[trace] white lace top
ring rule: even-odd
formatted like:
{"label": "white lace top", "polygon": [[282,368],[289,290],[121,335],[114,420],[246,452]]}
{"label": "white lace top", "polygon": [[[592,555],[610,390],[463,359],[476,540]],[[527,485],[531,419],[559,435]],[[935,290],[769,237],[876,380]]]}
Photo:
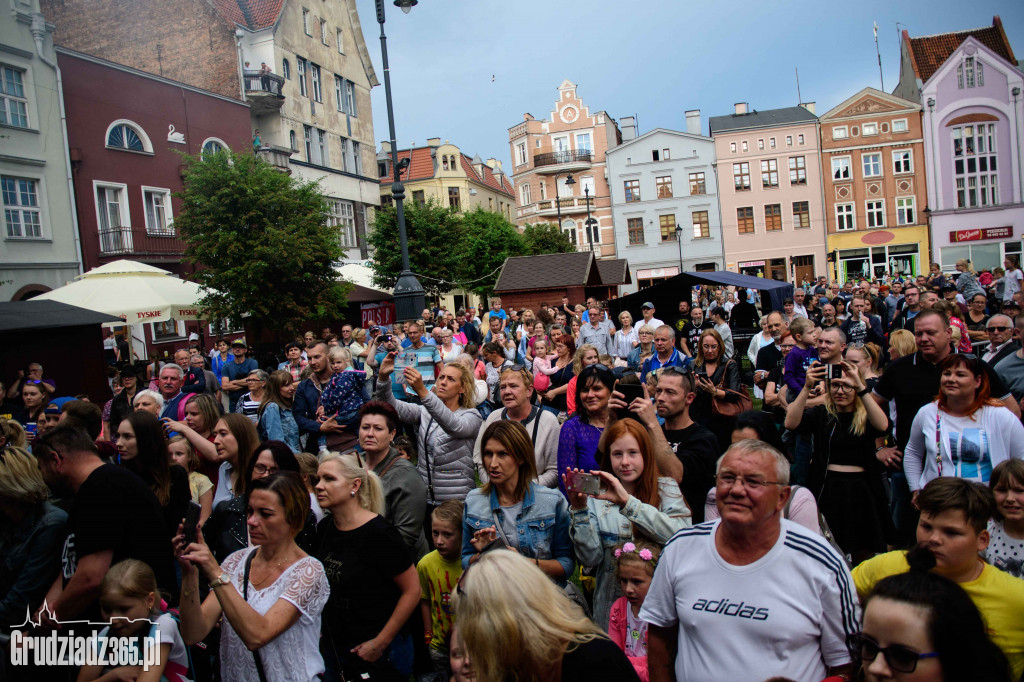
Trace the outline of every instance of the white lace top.
{"label": "white lace top", "polygon": [[[259,591],[249,582],[248,602],[259,614],[264,614],[280,599],[286,600],[295,606],[301,614],[298,621],[259,651],[268,682],[314,680],[326,670],[318,648],[321,629],[321,613],[329,597],[330,589],[322,564],[314,557],[304,557],[287,568],[275,582]],[[223,682],[249,682],[258,679],[254,658],[225,617],[222,624],[221,649],[221,675]],[[233,553],[221,564],[222,571],[230,577],[232,583],[241,595],[245,565],[248,555],[259,548],[246,548]]]}

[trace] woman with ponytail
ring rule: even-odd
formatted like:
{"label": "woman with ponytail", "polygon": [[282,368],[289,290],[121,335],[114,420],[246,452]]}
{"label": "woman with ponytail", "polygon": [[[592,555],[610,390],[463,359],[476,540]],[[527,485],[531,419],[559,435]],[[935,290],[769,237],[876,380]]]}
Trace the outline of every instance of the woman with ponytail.
{"label": "woman with ponytail", "polygon": [[325,566],[331,591],[324,613],[321,649],[327,668],[324,680],[363,679],[405,681],[412,670],[412,643],[409,635],[399,632],[420,603],[420,583],[407,547],[395,528],[384,519],[384,496],[379,477],[363,467],[354,455],[330,455],[323,460],[318,470],[319,481],[315,488],[318,504],[332,514],[318,524],[314,554]]}

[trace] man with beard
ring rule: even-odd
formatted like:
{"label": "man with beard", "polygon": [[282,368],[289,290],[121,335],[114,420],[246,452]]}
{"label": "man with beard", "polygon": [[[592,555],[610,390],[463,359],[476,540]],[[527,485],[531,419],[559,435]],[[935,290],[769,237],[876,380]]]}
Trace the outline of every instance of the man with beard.
{"label": "man with beard", "polygon": [[322,341],[317,341],[306,348],[311,375],[300,383],[295,392],[292,412],[300,432],[300,437],[307,436],[307,447],[314,448],[321,433],[326,434],[343,431],[345,426],[338,423],[335,416],[319,422],[316,414],[320,403],[320,395],[333,374],[328,354],[327,344]]}
{"label": "man with beard", "polygon": [[680,334],[680,346],[684,353],[691,357],[696,356],[697,344],[700,334],[704,330],[714,327],[711,321],[704,318],[704,312],[701,307],[696,306],[692,308],[689,319],[683,325]]}

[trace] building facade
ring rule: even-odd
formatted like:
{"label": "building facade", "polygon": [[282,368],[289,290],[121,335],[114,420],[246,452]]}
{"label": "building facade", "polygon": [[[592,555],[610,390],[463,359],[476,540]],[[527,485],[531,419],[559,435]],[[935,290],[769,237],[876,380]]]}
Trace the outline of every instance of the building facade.
{"label": "building facade", "polygon": [[700,111],[688,111],[686,132],[657,129],[631,139],[631,121],[622,118],[624,142],[607,151],[608,178],[611,191],[616,249],[619,256],[628,260],[632,273],[633,284],[621,287],[623,295],[645,288],[685,271],[724,269],[721,220],[718,203],[718,186],[714,171],[715,149],[713,140],[701,134]]}
{"label": "building facade", "polygon": [[[548,119],[538,120],[530,114],[524,114],[524,121],[508,129],[517,205],[515,223],[521,228],[528,224],[561,222],[561,228],[579,250],[593,250],[599,258],[616,258],[615,233],[609,189],[606,177],[606,150],[622,142],[617,122],[604,111],[593,112],[577,95],[577,85],[566,80],[558,87],[559,97]],[[592,223],[586,226],[588,215]]]}
{"label": "building facade", "polygon": [[1024,168],[1021,147],[1024,142],[1024,78],[997,16],[992,27],[912,39],[904,31],[901,82],[896,91],[919,92],[923,113],[925,166],[929,175],[928,198],[931,220],[932,260],[940,264],[944,272],[953,272],[957,259],[968,258],[976,270],[1000,267],[1008,256],[1021,260],[1024,229]]}
{"label": "building facade", "polygon": [[40,12],[37,0],[14,0],[0,28],[0,190],[2,233],[0,248],[0,301],[23,300],[62,286],[81,273],[70,166],[66,148],[66,130],[62,119],[61,80],[52,38],[53,27]]}
{"label": "building facade", "polygon": [[869,87],[862,90],[820,117],[821,153],[824,172],[825,213],[828,250],[835,255],[835,269],[828,274],[841,282],[860,277],[875,278],[891,272],[914,276],[928,271],[929,245],[928,225],[923,210],[927,205],[924,154],[920,105]]}
{"label": "building facade", "polygon": [[724,253],[727,270],[799,283],[826,273],[825,224],[820,161],[818,123],[813,104],[765,111],[751,111],[746,103],[736,104],[733,115],[709,118],[710,133],[715,143]]}
{"label": "building facade", "polygon": [[[64,77],[63,85],[83,262],[86,270],[120,259],[143,261],[184,277],[195,268],[183,260],[184,243],[173,223],[181,205],[174,194],[183,190],[181,153],[194,154],[222,149],[246,152],[251,143],[248,133],[249,106],[241,101],[58,47],[57,58]],[[200,331],[197,323],[173,322],[145,325],[145,345],[158,350],[183,342],[189,331]]]}
{"label": "building facade", "polygon": [[[457,211],[471,211],[478,207],[484,210],[497,213],[512,223],[515,199],[510,179],[505,175],[500,161],[490,157],[485,163],[477,156],[471,158],[447,140],[442,144],[440,138],[428,138],[427,146],[397,151],[399,160],[409,158],[409,167],[402,174],[402,182],[405,189],[405,201],[412,201],[421,205],[432,199]],[[377,157],[377,168],[380,184],[381,203],[390,206],[393,173],[390,143],[385,141]]]}
{"label": "building facade", "polygon": [[58,45],[250,103],[250,121],[245,133],[255,151],[269,162],[303,180],[319,181],[331,211],[329,219],[337,228],[348,261],[368,257],[365,234],[375,206],[379,205],[379,189],[375,171],[370,89],[378,83],[367,51],[354,0],[302,4],[275,0],[152,1],[132,9],[132,22],[121,19],[126,7],[114,0],[41,0],[53,14]]}

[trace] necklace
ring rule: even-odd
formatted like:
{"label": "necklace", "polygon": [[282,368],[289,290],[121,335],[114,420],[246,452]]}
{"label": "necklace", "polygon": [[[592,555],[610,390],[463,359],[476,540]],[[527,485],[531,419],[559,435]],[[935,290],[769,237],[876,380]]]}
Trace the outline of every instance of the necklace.
{"label": "necklace", "polygon": [[[288,560],[287,555],[286,557],[273,566],[264,576],[261,580],[256,580],[250,573],[250,582],[256,587],[258,587],[267,580]],[[261,549],[256,551],[261,552]]]}

